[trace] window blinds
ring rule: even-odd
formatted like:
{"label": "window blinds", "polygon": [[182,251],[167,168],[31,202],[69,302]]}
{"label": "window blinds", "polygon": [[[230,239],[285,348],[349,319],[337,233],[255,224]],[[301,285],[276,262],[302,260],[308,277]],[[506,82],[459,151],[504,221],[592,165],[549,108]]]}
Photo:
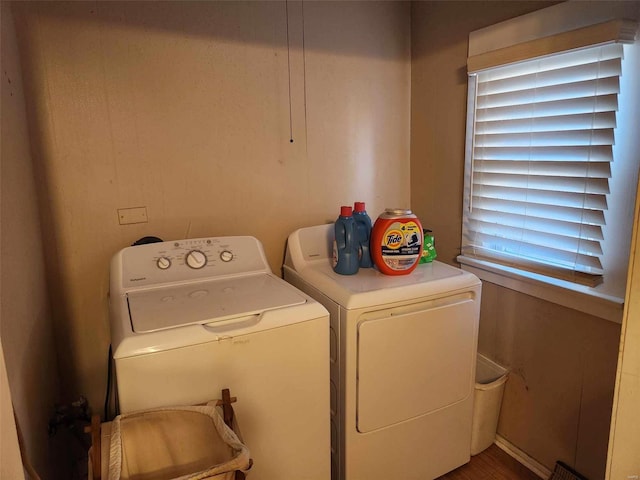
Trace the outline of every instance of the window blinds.
{"label": "window blinds", "polygon": [[471,183],[464,216],[462,253],[467,256],[485,258],[502,263],[591,285],[597,284],[603,272],[601,259],[603,236],[613,149],[622,55],[622,44],[610,44],[555,55],[490,69],[477,73],[473,133]]}

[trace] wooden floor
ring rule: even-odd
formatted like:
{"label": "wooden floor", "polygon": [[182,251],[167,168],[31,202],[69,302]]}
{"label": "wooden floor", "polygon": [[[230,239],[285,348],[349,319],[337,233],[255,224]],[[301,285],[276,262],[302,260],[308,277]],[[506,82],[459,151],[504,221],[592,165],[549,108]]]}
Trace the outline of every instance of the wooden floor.
{"label": "wooden floor", "polygon": [[542,480],[538,476],[510,456],[494,444],[478,455],[472,456],[470,462],[447,474],[436,480]]}

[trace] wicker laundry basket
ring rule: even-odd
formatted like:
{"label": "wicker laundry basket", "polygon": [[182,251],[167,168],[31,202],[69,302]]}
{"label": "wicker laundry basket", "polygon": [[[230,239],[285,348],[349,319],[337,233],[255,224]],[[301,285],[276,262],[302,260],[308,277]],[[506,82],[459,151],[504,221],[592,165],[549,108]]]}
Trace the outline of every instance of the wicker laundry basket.
{"label": "wicker laundry basket", "polygon": [[[216,405],[163,408],[139,411],[117,416],[110,424],[103,424],[103,440],[109,445],[102,445],[102,467],[90,464],[90,478],[101,478],[111,480],[232,480],[243,477],[252,465],[248,448],[241,442],[235,432],[225,423]],[[96,467],[101,470],[101,477],[92,472]],[[105,426],[109,427],[108,436],[104,438]]]}
{"label": "wicker laundry basket", "polygon": [[241,443],[234,432],[226,425],[214,406],[196,406],[144,411],[118,416],[112,424],[109,469],[109,480],[141,480],[204,479],[231,480],[235,478],[235,472],[248,470],[250,459],[249,449]]}

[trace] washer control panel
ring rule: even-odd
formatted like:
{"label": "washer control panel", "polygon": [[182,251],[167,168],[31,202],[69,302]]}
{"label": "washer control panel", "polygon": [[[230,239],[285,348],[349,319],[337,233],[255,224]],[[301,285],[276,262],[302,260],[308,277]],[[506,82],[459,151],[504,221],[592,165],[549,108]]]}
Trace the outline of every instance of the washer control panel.
{"label": "washer control panel", "polygon": [[118,263],[122,273],[122,288],[128,288],[202,279],[214,279],[221,276],[255,272],[270,272],[261,243],[255,237],[240,236],[236,237],[218,237],[191,239],[154,243],[124,248],[112,260]]}

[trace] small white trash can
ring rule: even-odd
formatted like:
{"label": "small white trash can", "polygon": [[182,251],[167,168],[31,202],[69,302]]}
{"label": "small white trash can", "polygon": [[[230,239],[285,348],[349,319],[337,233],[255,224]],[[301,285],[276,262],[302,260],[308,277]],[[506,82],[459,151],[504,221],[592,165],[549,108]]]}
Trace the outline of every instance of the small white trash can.
{"label": "small white trash can", "polygon": [[491,445],[495,440],[497,427],[505,384],[508,376],[507,370],[482,355],[477,354],[476,379],[474,395],[474,403],[471,444],[471,455],[477,455]]}

